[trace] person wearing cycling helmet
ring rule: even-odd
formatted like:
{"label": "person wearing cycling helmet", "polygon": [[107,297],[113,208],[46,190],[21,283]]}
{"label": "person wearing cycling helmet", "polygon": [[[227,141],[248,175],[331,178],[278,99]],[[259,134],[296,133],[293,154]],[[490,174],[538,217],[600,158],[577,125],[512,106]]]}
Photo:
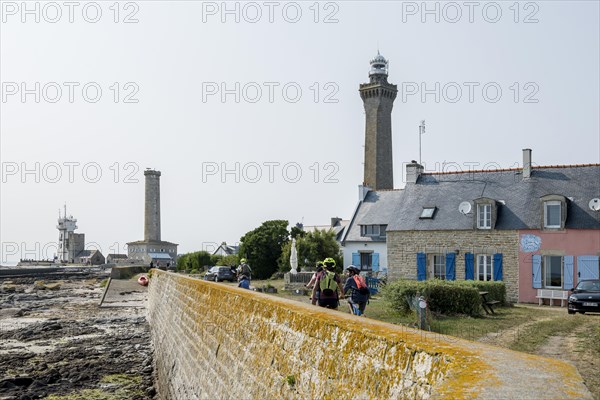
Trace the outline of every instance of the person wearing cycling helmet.
{"label": "person wearing cycling helmet", "polygon": [[240,264],[237,269],[237,274],[239,280],[243,274],[244,275],[250,280],[251,274],[251,269],[247,262],[246,258],[242,258],[240,261]]}
{"label": "person wearing cycling helmet", "polygon": [[317,278],[311,298],[313,299],[318,299],[317,304],[322,307],[333,309],[337,309],[339,303],[339,299],[343,297],[343,293],[341,290],[341,280],[338,274],[335,273],[335,269],[336,263],[334,259],[329,257],[324,260],[323,263],[325,267],[325,271],[319,276]]}
{"label": "person wearing cycling helmet", "polygon": [[363,315],[370,295],[370,292],[368,288],[364,277],[360,276],[360,269],[354,265],[350,265],[346,269],[348,273],[348,277],[344,285],[343,293],[346,294],[351,291],[350,297],[348,299],[349,306],[351,314],[359,315]]}
{"label": "person wearing cycling helmet", "polygon": [[[323,274],[324,269],[322,261],[318,261],[316,265],[317,265],[316,270],[313,274],[309,283],[305,286],[309,289],[314,289],[318,277]],[[312,295],[312,290],[311,292],[311,296],[310,300],[313,305],[317,304],[318,298],[313,298]]]}

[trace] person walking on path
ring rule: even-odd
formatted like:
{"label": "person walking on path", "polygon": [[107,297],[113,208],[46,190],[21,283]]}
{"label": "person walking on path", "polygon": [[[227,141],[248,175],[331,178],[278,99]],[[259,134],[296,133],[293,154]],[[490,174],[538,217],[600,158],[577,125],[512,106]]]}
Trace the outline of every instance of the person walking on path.
{"label": "person walking on path", "polygon": [[237,269],[237,274],[240,279],[242,275],[245,275],[250,281],[252,271],[245,258],[243,258],[239,261],[241,262]]}
{"label": "person walking on path", "polygon": [[307,288],[312,289],[310,301],[314,306],[316,304],[318,300],[318,296],[319,292],[317,290],[316,295],[314,289],[316,286],[317,279],[324,273],[323,263],[324,262],[320,261],[317,264],[317,268],[315,273],[312,275],[311,279],[307,285],[306,286]]}
{"label": "person walking on path", "polygon": [[369,299],[370,293],[366,283],[365,278],[360,275],[360,270],[354,265],[347,266],[348,276],[343,289],[344,295],[351,291],[351,295],[348,299],[349,308],[351,313],[357,315],[364,315],[366,305]]}
{"label": "person walking on path", "polygon": [[316,301],[319,306],[332,309],[337,309],[340,298],[345,298],[341,289],[341,280],[338,274],[335,273],[335,261],[331,258],[326,258],[323,262],[325,266],[325,270],[322,275],[318,276],[313,290],[311,298]]}

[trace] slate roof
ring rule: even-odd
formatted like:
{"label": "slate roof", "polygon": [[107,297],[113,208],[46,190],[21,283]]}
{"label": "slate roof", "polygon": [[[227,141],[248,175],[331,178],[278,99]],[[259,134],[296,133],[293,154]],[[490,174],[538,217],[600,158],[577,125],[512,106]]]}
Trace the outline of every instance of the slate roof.
{"label": "slate roof", "polygon": [[228,255],[235,255],[239,253],[239,246],[223,244],[221,244],[213,253],[213,255],[217,254],[217,253],[221,248]]}
{"label": "slate roof", "polygon": [[125,254],[124,254],[111,253],[107,256],[113,259],[125,259],[129,257]]}
{"label": "slate roof", "polygon": [[[395,203],[394,214],[388,226],[388,231],[423,230],[472,230],[475,208],[474,199],[485,197],[499,200],[496,230],[539,229],[542,222],[540,197],[551,194],[562,195],[568,199],[565,229],[600,229],[600,212],[591,211],[588,204],[591,199],[600,197],[600,164],[589,165],[533,167],[530,179],[523,179],[521,169],[430,174],[422,174],[416,183],[408,183],[404,190],[401,203]],[[424,206],[436,206],[438,209],[433,219],[418,219]],[[458,211],[459,205],[463,200],[471,203],[472,209],[469,214],[463,215]]]}
{"label": "slate roof", "polygon": [[327,231],[331,230],[334,232],[336,240],[340,240],[346,227],[347,227],[350,222],[349,220],[340,220],[335,226],[327,225],[319,225],[303,226],[303,230],[306,232],[315,232],[316,230],[323,231]]}
{"label": "slate roof", "polygon": [[127,245],[134,245],[143,244],[150,245],[148,244],[155,245],[172,245],[179,246],[177,245],[179,244],[166,241],[160,241],[150,240],[148,241],[142,240],[132,242],[128,242]]}
{"label": "slate roof", "polygon": [[385,237],[361,237],[360,225],[387,225],[393,218],[393,216],[400,203],[403,196],[404,190],[382,190],[380,191],[369,191],[364,200],[358,204],[357,209],[354,214],[354,217],[346,229],[346,233],[343,239],[344,242],[385,242]]}
{"label": "slate roof", "polygon": [[78,258],[85,257],[93,257],[97,251],[100,255],[101,253],[97,250],[83,250],[79,252],[75,257],[80,257]]}

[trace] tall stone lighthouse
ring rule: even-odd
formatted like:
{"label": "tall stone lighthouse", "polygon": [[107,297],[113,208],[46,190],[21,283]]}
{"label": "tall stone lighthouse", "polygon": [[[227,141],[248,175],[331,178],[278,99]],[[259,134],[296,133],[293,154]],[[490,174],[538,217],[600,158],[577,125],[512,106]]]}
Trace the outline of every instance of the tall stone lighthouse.
{"label": "tall stone lighthouse", "polygon": [[144,170],[145,181],[144,222],[144,240],[127,243],[128,247],[128,259],[134,263],[152,264],[158,267],[167,267],[175,265],[177,254],[177,244],[161,240],[160,189],[160,180],[161,172],[151,169]]}
{"label": "tall stone lighthouse", "polygon": [[364,180],[363,185],[373,190],[393,189],[392,129],[391,124],[391,114],[394,101],[397,95],[397,86],[392,84],[388,83],[388,61],[378,52],[377,56],[370,62],[371,67],[369,75],[370,83],[360,84],[359,92],[364,104],[366,116],[364,169]]}

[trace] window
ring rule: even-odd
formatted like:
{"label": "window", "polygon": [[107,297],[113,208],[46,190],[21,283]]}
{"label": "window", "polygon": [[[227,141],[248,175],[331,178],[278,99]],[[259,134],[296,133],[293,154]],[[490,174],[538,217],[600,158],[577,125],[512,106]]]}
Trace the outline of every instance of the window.
{"label": "window", "polygon": [[365,237],[366,236],[380,236],[380,225],[361,225],[361,236]]}
{"label": "window", "polygon": [[543,256],[543,282],[545,288],[563,288],[562,276],[563,278],[563,256]]}
{"label": "window", "polygon": [[492,255],[477,255],[477,270],[476,279],[482,281],[492,281]]}
{"label": "window", "polygon": [[372,270],[372,253],[360,253],[360,266],[361,270]]}
{"label": "window", "polygon": [[423,209],[419,218],[422,219],[433,219],[436,209],[436,207],[423,207]]}
{"label": "window", "polygon": [[561,228],[561,201],[546,201],[544,204],[544,226],[547,228]]}
{"label": "window", "polygon": [[480,229],[491,229],[491,204],[477,204],[477,227]]}
{"label": "window", "polygon": [[446,269],[445,256],[441,254],[431,255],[430,261],[431,259],[431,269],[432,273],[431,275],[435,278],[445,280],[446,276]]}
{"label": "window", "polygon": [[386,237],[386,233],[387,225],[380,225],[380,237]]}

